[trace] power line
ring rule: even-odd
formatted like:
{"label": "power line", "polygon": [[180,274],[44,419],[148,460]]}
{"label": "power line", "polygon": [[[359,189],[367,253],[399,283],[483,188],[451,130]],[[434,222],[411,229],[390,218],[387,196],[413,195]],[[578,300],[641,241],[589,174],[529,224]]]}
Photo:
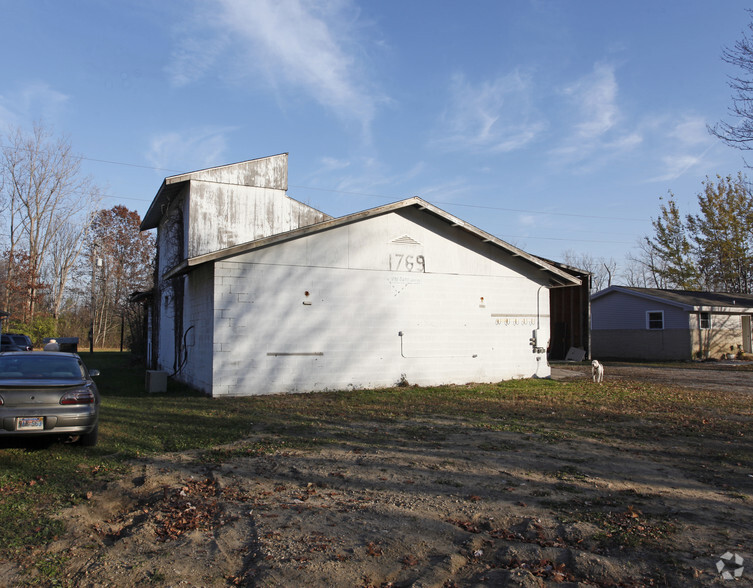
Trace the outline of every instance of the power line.
{"label": "power line", "polygon": [[[447,206],[453,206],[522,213],[544,215],[573,217],[578,218],[621,221],[644,222],[648,219],[642,218],[615,217],[591,215],[587,215],[572,213],[541,211],[482,205],[469,204],[445,201],[432,200],[431,202],[438,205]],[[294,188],[319,191],[384,199],[391,200],[395,198],[383,195],[323,188],[319,188],[297,185],[289,185],[290,188]]]}
{"label": "power line", "polygon": [[[574,213],[543,211],[492,206],[433,200],[434,205],[451,206],[531,214],[605,220],[637,222],[646,222],[646,218],[616,217],[578,214]],[[338,190],[331,188],[321,188],[299,185],[289,185],[290,188],[366,197],[378,198],[391,201],[396,198],[380,194],[376,194],[353,191]],[[176,173],[186,173],[180,170],[119,162],[115,161],[81,157],[82,160],[147,169]]]}
{"label": "power line", "polygon": [[[522,209],[495,206],[454,202],[437,200],[431,201],[437,205],[521,213],[548,216],[555,216],[602,220],[637,222],[646,222],[646,218],[616,217],[612,216],[590,215],[573,213]],[[289,185],[289,187],[298,189],[375,198],[392,201],[396,198],[394,197],[378,194],[333,189],[299,185]],[[186,173],[180,170],[137,164],[79,156],[80,160],[149,170],[176,173]],[[103,195],[108,198],[150,202],[150,199],[143,198]],[[9,147],[3,144],[4,149]],[[586,240],[577,240],[579,241],[590,242]]]}
{"label": "power line", "polygon": [[503,236],[502,239],[509,242],[511,239],[534,240],[563,241],[572,242],[597,243],[620,244],[631,245],[635,245],[635,242],[630,242],[606,240],[579,239],[575,238],[540,237],[536,236],[532,236]]}
{"label": "power line", "polygon": [[151,166],[144,165],[119,162],[107,160],[98,159],[79,156],[79,160],[88,161],[116,165],[139,168],[144,169],[148,169],[156,171],[161,171],[177,173],[184,173],[179,170],[175,170],[166,168],[162,168]]}

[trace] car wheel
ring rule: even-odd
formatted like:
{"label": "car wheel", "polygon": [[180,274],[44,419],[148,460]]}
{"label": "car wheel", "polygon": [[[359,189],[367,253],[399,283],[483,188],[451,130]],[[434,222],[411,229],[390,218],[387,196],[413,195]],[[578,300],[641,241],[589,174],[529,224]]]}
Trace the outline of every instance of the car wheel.
{"label": "car wheel", "polygon": [[81,435],[79,439],[79,445],[87,447],[91,447],[96,445],[98,440],[98,425],[96,425],[92,431],[88,433]]}

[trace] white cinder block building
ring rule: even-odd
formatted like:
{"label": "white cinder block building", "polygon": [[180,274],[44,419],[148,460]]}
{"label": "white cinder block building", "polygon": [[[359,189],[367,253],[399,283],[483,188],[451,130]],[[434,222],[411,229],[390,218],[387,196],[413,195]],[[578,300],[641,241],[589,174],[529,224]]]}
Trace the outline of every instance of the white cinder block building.
{"label": "white cinder block building", "polygon": [[513,378],[550,376],[545,354],[549,338],[549,288],[579,285],[581,280],[476,228],[416,197],[403,201],[335,219],[287,197],[287,154],[166,178],[142,224],[142,229],[158,228],[158,283],[155,290],[151,331],[153,366],[216,397],[390,386],[403,382],[422,385],[497,381]]}

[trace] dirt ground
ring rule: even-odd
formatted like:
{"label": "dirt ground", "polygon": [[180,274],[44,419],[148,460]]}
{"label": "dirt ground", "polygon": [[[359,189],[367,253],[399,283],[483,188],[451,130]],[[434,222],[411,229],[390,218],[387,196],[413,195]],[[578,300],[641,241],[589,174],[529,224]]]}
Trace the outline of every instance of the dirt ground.
{"label": "dirt ground", "polygon": [[[199,452],[170,454],[137,462],[130,477],[94,491],[90,500],[63,514],[70,532],[47,550],[50,555],[64,554],[69,558],[65,581],[76,586],[308,586],[312,587],[593,586],[753,586],[753,464],[735,462],[734,448],[716,441],[673,438],[674,446],[649,440],[549,438],[541,434],[465,428],[461,420],[416,420],[387,426],[382,423],[353,425],[349,437],[315,450],[293,450],[264,455],[244,452],[244,443],[228,448],[223,460],[209,460]],[[606,378],[641,378],[709,388],[719,386],[752,392],[753,373],[616,367],[607,369]],[[587,377],[584,368],[557,367],[554,378]]]}

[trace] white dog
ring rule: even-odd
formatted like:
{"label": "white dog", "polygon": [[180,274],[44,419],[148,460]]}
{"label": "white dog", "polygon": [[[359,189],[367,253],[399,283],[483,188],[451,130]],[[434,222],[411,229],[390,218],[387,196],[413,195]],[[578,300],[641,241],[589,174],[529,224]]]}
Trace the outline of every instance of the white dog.
{"label": "white dog", "polygon": [[604,373],[604,366],[596,360],[592,360],[592,376],[593,382],[601,384],[603,379]]}

